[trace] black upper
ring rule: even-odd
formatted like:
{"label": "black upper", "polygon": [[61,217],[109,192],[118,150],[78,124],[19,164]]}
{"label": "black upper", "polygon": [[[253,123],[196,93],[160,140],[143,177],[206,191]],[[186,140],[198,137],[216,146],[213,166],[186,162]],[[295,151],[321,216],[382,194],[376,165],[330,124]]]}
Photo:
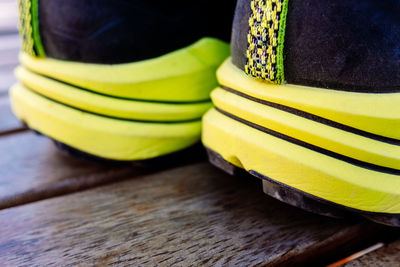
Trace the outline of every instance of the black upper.
{"label": "black upper", "polygon": [[97,63],[120,63],[136,61],[155,57],[186,46],[204,37],[215,37],[226,41],[230,40],[231,27],[235,4],[235,0],[212,0],[192,1],[174,0],[168,1],[160,0],[39,0],[39,29],[46,56],[64,60]]}
{"label": "black upper", "polygon": [[[285,78],[288,83],[352,91],[367,92],[400,92],[400,0],[348,0],[344,1],[298,0],[289,0],[284,55]],[[250,0],[239,0],[234,21],[232,41],[232,55],[234,64],[243,69],[246,63],[247,35],[249,29],[248,20],[250,13]]]}

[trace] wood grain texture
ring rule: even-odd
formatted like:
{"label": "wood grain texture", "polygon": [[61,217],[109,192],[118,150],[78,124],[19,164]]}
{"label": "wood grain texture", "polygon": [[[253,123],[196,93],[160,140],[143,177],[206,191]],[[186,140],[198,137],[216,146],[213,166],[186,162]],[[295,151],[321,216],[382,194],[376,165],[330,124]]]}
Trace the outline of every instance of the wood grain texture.
{"label": "wood grain texture", "polygon": [[127,166],[123,167],[110,164],[101,164],[73,158],[69,156],[64,155],[57,150],[49,139],[35,134],[31,131],[27,132],[0,137],[0,182],[0,209],[31,202],[51,197],[81,190],[101,184],[115,181],[122,178],[128,174],[131,176],[144,173],[139,170],[135,170]]}
{"label": "wood grain texture", "polygon": [[11,109],[8,96],[0,96],[0,136],[6,135],[17,132],[25,130],[26,128],[14,115],[11,110]]}
{"label": "wood grain texture", "polygon": [[20,37],[16,34],[11,35],[0,35],[0,97],[6,95],[8,90],[16,81],[14,74],[14,69],[18,64],[18,55],[20,48]]}
{"label": "wood grain texture", "polygon": [[377,226],[366,222],[348,222],[330,219],[306,213],[263,195],[260,183],[249,178],[234,178],[223,173],[206,163],[198,163],[121,182],[74,194],[0,211],[0,262],[10,266],[29,264],[37,266],[49,265],[56,266],[94,265],[141,266],[213,266],[298,265],[312,261],[315,257],[331,255],[337,250],[361,236],[376,230]]}
{"label": "wood grain texture", "polygon": [[[2,73],[4,68],[8,73],[10,69],[11,71],[12,74],[14,68],[18,65],[19,61],[18,62],[18,57],[19,51],[20,53],[19,47],[15,47],[7,49],[1,50],[0,51],[0,70]],[[2,38],[0,38],[0,43],[2,40]]]}
{"label": "wood grain texture", "polygon": [[15,33],[18,31],[18,13],[17,0],[1,0],[0,3],[0,35]]}
{"label": "wood grain texture", "polygon": [[366,266],[383,267],[392,267],[390,266],[396,267],[400,266],[400,241],[397,241],[378,250],[370,253],[360,258],[350,262],[342,266],[351,267],[362,267]]}
{"label": "wood grain texture", "polygon": [[21,44],[21,40],[20,39],[19,34],[15,33],[14,34],[6,35],[0,35],[0,41],[1,39],[0,46],[0,54],[2,50],[7,50],[16,48],[20,48]]}
{"label": "wood grain texture", "polygon": [[0,35],[0,67],[1,67],[9,65],[16,65],[18,62],[18,54],[20,50],[21,45],[21,41],[19,35],[17,34],[13,34],[11,35]]}
{"label": "wood grain texture", "polygon": [[7,67],[7,69],[1,69],[0,67],[0,97],[8,96],[8,91],[11,86],[16,82],[16,78],[13,73],[14,67]]}
{"label": "wood grain texture", "polygon": [[20,51],[20,38],[18,34],[15,34],[11,35],[0,35],[0,72],[8,72],[12,73],[13,68],[14,68],[18,65],[19,61],[18,59],[18,55]]}
{"label": "wood grain texture", "polygon": [[[200,147],[194,147],[171,156],[146,162],[126,163],[101,162],[72,157],[64,154],[57,150],[50,139],[29,131],[15,134],[0,137],[0,209],[6,208],[78,191],[108,183],[115,182],[126,178],[130,178],[160,170],[203,159],[206,156],[199,151]],[[188,157],[192,152],[197,154]]]}

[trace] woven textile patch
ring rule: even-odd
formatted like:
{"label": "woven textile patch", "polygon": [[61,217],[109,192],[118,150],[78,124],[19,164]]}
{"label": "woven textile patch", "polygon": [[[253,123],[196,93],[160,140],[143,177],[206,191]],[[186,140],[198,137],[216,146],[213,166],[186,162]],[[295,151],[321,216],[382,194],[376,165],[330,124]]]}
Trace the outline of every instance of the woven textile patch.
{"label": "woven textile patch", "polygon": [[22,41],[22,50],[30,55],[35,56],[36,56],[36,54],[34,48],[33,32],[32,25],[31,4],[31,0],[19,0],[19,7],[20,29],[20,34]]}
{"label": "woven textile patch", "polygon": [[251,0],[251,8],[252,12],[249,19],[249,23],[250,29],[248,35],[248,48],[246,53],[247,57],[247,62],[245,68],[247,74],[255,77],[275,83],[280,84],[284,82],[283,55],[283,48],[286,23],[287,5],[288,0]]}
{"label": "woven textile patch", "polygon": [[22,50],[30,55],[40,57],[45,57],[45,52],[41,40],[39,30],[38,7],[38,0],[19,0],[19,6],[20,28],[20,33],[22,41]]}

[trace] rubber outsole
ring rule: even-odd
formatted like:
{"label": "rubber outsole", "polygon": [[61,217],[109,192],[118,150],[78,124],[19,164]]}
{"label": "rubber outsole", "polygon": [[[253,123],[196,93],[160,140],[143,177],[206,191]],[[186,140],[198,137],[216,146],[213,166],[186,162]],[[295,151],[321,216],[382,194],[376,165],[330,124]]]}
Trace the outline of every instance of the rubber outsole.
{"label": "rubber outsole", "polygon": [[18,79],[24,86],[35,92],[53,100],[72,107],[89,112],[111,117],[118,118],[136,120],[162,122],[160,121],[171,122],[180,122],[194,120],[199,120],[201,117],[212,105],[210,101],[195,103],[169,103],[141,101],[135,100],[123,99],[104,95],[73,86],[53,79],[42,76],[30,71],[23,67],[18,67],[15,72]]}
{"label": "rubber outsole", "polygon": [[163,101],[168,102],[189,102],[208,101],[210,92],[218,85],[215,75],[216,68],[229,56],[229,45],[217,39],[211,38],[204,38],[189,46],[156,58],[131,63],[110,65],[73,62],[58,60],[50,58],[37,58],[24,54],[20,54],[20,60],[23,66],[34,72],[66,83],[110,96],[121,97],[136,100]]}
{"label": "rubber outsole", "polygon": [[50,100],[30,90],[22,85],[15,85],[10,91],[12,107],[15,114],[31,128],[49,137],[83,152],[103,158],[122,161],[131,161],[149,159],[172,153],[190,146],[199,141],[200,137],[201,124],[200,120],[190,122],[170,123],[139,122],[114,119],[81,111]]}
{"label": "rubber outsole", "polygon": [[[223,160],[236,167],[242,168],[254,175],[259,177],[269,177],[264,181],[273,181],[280,189],[283,185],[302,193],[297,198],[301,198],[306,195],[325,203],[330,203],[342,210],[354,211],[373,220],[390,225],[400,226],[400,204],[398,200],[400,196],[400,182],[399,175],[385,173],[355,165],[309,149],[251,127],[229,117],[213,109],[206,114],[203,120],[203,142],[205,146],[221,156]],[[281,194],[277,194],[277,189],[271,189],[271,195],[282,196],[276,198],[307,209],[307,204],[297,204]],[[329,215],[330,211],[327,212],[320,208],[312,208],[311,211],[316,211],[325,215]],[[287,195],[293,194],[290,190]]]}
{"label": "rubber outsole", "polygon": [[[264,193],[276,199],[292,206],[300,208],[306,211],[324,216],[341,219],[354,217],[355,214],[361,216],[378,223],[390,226],[400,227],[400,214],[393,215],[381,213],[370,213],[350,208],[331,202],[325,200],[306,193],[278,182],[256,172],[251,171],[247,173],[262,180],[262,184]],[[237,176],[242,174],[245,170],[234,165],[223,159],[223,157],[211,149],[206,148],[209,160],[213,165],[231,175]]]}

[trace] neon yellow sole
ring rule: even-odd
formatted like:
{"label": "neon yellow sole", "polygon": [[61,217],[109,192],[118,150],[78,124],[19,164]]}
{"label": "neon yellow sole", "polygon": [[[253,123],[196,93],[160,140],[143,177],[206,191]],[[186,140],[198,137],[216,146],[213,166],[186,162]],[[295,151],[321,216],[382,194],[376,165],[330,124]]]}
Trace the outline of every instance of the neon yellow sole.
{"label": "neon yellow sole", "polygon": [[312,150],[266,133],[226,116],[212,108],[205,116],[203,120],[203,134],[202,139],[205,146],[218,153],[227,161],[248,171],[254,171],[281,183],[322,199],[341,205],[362,211],[379,213],[394,214],[400,214],[400,176],[393,174],[373,170],[355,165]]}
{"label": "neon yellow sole", "polygon": [[80,111],[50,100],[37,94],[21,85],[15,85],[10,91],[12,106],[15,114],[30,127],[56,140],[87,153],[104,158],[116,160],[140,160],[152,158],[171,153],[187,147],[199,141],[200,137],[201,124],[200,120],[191,122],[179,123],[149,123],[112,119]]}
{"label": "neon yellow sole", "polygon": [[107,96],[78,88],[34,73],[22,67],[18,67],[15,72],[20,82],[30,89],[44,96],[64,104],[83,110],[103,115],[119,118],[152,121],[176,121],[199,120],[204,113],[212,106],[211,102],[185,103],[167,103],[144,101],[138,101]]}
{"label": "neon yellow sole", "polygon": [[202,101],[209,99],[209,94],[217,85],[215,74],[216,69],[229,55],[229,45],[217,39],[211,38],[203,38],[192,45],[156,58],[132,63],[108,65],[100,64],[93,64],[63,61],[49,58],[38,58],[32,57],[27,54],[21,54],[20,59],[23,65],[31,71],[80,87],[108,95],[136,99],[159,101],[185,102]]}
{"label": "neon yellow sole", "polygon": [[276,85],[267,83],[247,76],[243,71],[238,68],[228,58],[219,69],[217,73],[218,79],[221,84],[245,95],[253,98],[278,104],[304,112],[348,126],[373,134],[398,140],[400,139],[400,93],[375,94],[371,93],[360,93],[331,90],[285,84],[287,85]]}
{"label": "neon yellow sole", "polygon": [[400,170],[400,146],[372,139],[323,124],[313,120],[304,118],[295,114],[275,108],[250,100],[228,91],[218,88],[212,92],[212,100],[216,107],[222,111],[268,129],[293,138],[332,152],[365,162],[389,168]]}

